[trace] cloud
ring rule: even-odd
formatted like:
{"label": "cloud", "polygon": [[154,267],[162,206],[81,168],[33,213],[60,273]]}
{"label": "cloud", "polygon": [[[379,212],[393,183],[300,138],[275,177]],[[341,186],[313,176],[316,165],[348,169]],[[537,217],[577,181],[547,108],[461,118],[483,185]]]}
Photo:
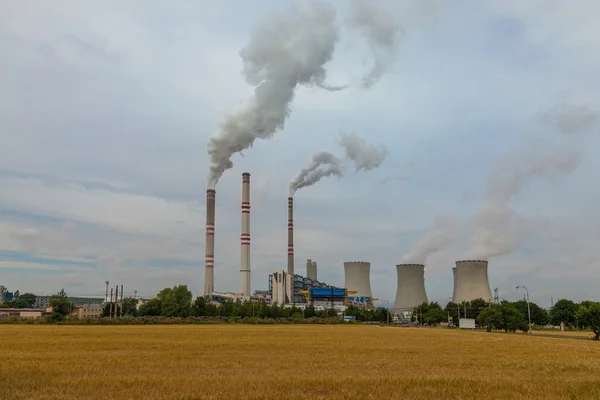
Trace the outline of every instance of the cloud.
{"label": "cloud", "polygon": [[[594,297],[599,281],[595,273],[599,191],[591,182],[598,181],[600,138],[573,131],[597,132],[600,101],[597,2],[580,2],[575,5],[537,0],[512,0],[443,5],[415,1],[383,17],[404,31],[394,37],[395,52],[383,54],[345,28],[352,9],[336,1],[335,22],[342,28],[333,57],[324,67],[329,84],[355,82],[377,64],[385,66],[380,82],[369,90],[354,86],[333,93],[318,87],[299,87],[287,108],[286,128],[268,141],[257,141],[251,151],[230,157],[235,166],[221,178],[217,192],[215,281],[218,290],[239,290],[240,173],[252,173],[252,289],[267,287],[267,273],[285,266],[286,200],[289,180],[317,149],[336,144],[330,134],[344,128],[362,134],[369,143],[384,143],[389,154],[377,171],[338,180],[296,194],[297,265],[305,258],[316,259],[322,279],[343,285],[343,260],[362,259],[373,262],[372,287],[378,297],[391,299],[395,292],[395,267],[430,228],[434,215],[452,216],[463,234],[427,257],[426,280],[429,299],[445,301],[452,292],[452,262],[463,256],[475,224],[484,228],[493,223],[496,235],[480,237],[483,243],[500,249],[490,263],[491,284],[512,297],[516,284],[527,284],[534,298],[549,306],[549,297]],[[141,4],[111,0],[100,4],[80,2],[61,5],[42,3],[33,8],[17,0],[1,3],[0,49],[6,60],[0,66],[0,119],[4,122],[0,145],[0,251],[13,253],[3,261],[2,285],[49,294],[64,288],[73,293],[104,293],[104,280],[126,285],[126,291],[150,294],[167,285],[187,282],[196,294],[202,292],[205,180],[210,163],[206,145],[228,111],[241,109],[271,65],[255,59],[251,87],[245,80],[240,49],[249,47],[251,30],[265,15],[285,12],[292,2],[195,2],[166,5],[158,1]],[[379,184],[386,177],[408,177],[399,184]],[[408,174],[407,162],[418,159],[418,173]],[[246,56],[265,54],[260,46],[251,48]]]}

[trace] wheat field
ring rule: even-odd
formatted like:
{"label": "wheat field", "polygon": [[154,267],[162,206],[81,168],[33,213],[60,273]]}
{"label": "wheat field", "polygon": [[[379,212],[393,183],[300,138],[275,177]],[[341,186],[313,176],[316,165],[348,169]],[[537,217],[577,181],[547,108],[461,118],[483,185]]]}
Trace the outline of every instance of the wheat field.
{"label": "wheat field", "polygon": [[353,399],[357,400],[376,399],[600,399],[600,343],[592,341],[448,330],[349,325],[269,325],[70,326],[0,325],[0,399],[58,399],[62,400],[103,399],[228,399]]}

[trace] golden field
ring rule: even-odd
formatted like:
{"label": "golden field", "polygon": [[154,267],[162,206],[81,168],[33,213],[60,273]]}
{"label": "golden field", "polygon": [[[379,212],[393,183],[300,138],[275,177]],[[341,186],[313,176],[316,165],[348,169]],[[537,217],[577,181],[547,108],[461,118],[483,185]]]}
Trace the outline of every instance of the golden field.
{"label": "golden field", "polygon": [[103,399],[278,399],[473,399],[600,399],[600,343],[592,341],[437,329],[399,328],[352,325],[239,325],[83,326],[0,325],[0,399],[58,399],[62,400]]}

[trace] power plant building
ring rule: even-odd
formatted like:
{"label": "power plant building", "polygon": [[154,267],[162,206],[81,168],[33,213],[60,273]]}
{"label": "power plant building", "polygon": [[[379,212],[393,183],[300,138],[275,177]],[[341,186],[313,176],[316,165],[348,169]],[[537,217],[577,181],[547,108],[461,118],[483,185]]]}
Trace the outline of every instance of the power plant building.
{"label": "power plant building", "polygon": [[306,268],[306,277],[315,281],[317,281],[317,262],[310,259],[307,259]]}
{"label": "power plant building", "polygon": [[333,286],[299,275],[293,275],[287,274],[282,268],[274,273],[269,275],[269,291],[271,294],[273,303],[282,304],[299,304],[306,303],[307,299],[306,295],[311,288],[330,288]]}
{"label": "power plant building", "polygon": [[489,301],[492,299],[488,277],[488,261],[482,260],[466,260],[456,262],[456,267],[453,268],[454,286],[452,301],[456,303],[467,302],[480,298]]}
{"label": "power plant building", "polygon": [[424,281],[424,264],[400,264],[396,266],[397,272],[397,291],[394,304],[394,314],[400,314],[406,311],[410,311],[415,307],[425,302],[428,302]]}

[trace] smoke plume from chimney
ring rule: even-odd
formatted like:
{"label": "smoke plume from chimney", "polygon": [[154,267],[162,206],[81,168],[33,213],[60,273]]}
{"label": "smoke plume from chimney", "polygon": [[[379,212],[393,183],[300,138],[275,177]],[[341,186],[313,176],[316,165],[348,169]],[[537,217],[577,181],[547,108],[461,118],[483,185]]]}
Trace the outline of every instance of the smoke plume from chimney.
{"label": "smoke plume from chimney", "polygon": [[403,263],[408,264],[425,264],[428,256],[442,249],[454,241],[459,236],[459,229],[455,220],[450,217],[440,216],[435,219],[433,229],[419,240],[413,247],[411,252],[405,255],[403,259]]}
{"label": "smoke plume from chimney", "polygon": [[343,177],[343,167],[339,159],[329,152],[321,151],[314,155],[310,164],[299,172],[290,183],[289,195],[293,196],[298,189],[312,185],[321,180],[322,178],[333,175],[339,177]]}
{"label": "smoke plume from chimney", "polygon": [[384,161],[388,153],[386,148],[382,145],[378,146],[370,145],[362,138],[354,134],[348,134],[342,133],[338,141],[338,142],[344,149],[347,158],[353,161],[357,172],[361,170],[367,171],[378,168]]}
{"label": "smoke plume from chimney", "polygon": [[210,156],[210,170],[208,180],[209,187],[214,188],[222,174],[233,166],[231,156],[251,147],[256,139],[269,139],[279,130],[283,129],[298,85],[315,86],[335,91],[341,88],[331,87],[325,83],[327,74],[324,65],[331,60],[338,37],[338,27],[336,23],[336,11],[330,4],[320,1],[313,1],[298,4],[285,12],[274,13],[264,18],[252,32],[248,44],[239,52],[244,64],[243,73],[247,82],[255,87],[254,95],[228,115],[208,143],[208,152]]}

